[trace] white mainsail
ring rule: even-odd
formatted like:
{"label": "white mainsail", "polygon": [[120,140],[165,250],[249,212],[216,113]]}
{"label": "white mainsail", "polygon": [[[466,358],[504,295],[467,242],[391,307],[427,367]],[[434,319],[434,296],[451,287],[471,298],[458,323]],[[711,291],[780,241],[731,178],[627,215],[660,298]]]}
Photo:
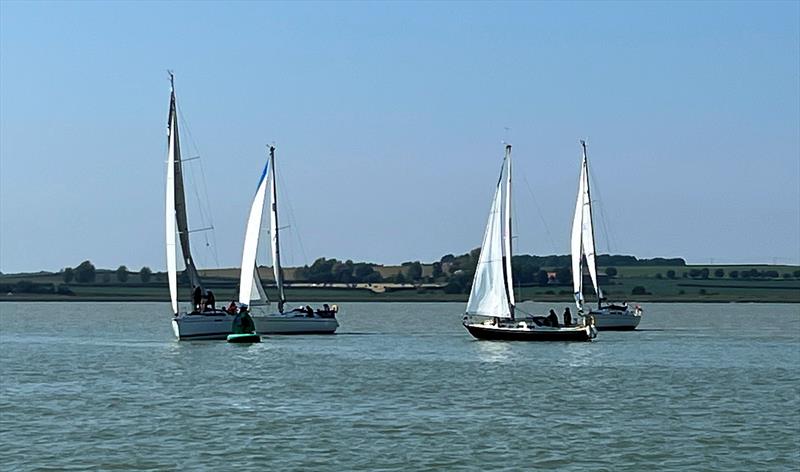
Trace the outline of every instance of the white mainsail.
{"label": "white mainsail", "polygon": [[504,239],[505,273],[506,277],[505,282],[508,298],[508,302],[512,311],[515,304],[515,300],[513,287],[512,266],[512,214],[511,210],[512,192],[511,153],[511,145],[505,145],[505,160],[507,168],[506,173],[505,204],[505,230]]}
{"label": "white mainsail", "polygon": [[604,297],[599,287],[596,260],[596,254],[592,213],[592,205],[589,184],[588,164],[585,141],[581,141],[583,152],[579,185],[579,190],[572,230],[571,241],[573,283],[576,301],[580,310],[583,304],[582,284],[583,274],[582,267],[584,258],[594,288],[600,300]]}
{"label": "white mainsail", "polygon": [[504,222],[502,216],[502,173],[497,185],[490,212],[473,281],[472,287],[466,309],[468,315],[490,316],[504,318],[511,318],[512,316],[506,285],[507,281],[504,275],[503,246],[503,230]]}
{"label": "white mainsail", "polygon": [[171,85],[171,94],[168,124],[168,146],[165,209],[165,227],[167,270],[171,304],[173,313],[178,314],[177,271],[176,242],[175,184],[175,166],[177,141],[176,137],[177,131],[177,125],[175,103],[174,86]]}
{"label": "white mainsail", "polygon": [[239,303],[248,305],[255,304],[262,304],[268,301],[263,289],[257,270],[256,261],[263,209],[266,193],[268,164],[267,162],[261,175],[251,207],[246,228],[241,267],[240,272]]}

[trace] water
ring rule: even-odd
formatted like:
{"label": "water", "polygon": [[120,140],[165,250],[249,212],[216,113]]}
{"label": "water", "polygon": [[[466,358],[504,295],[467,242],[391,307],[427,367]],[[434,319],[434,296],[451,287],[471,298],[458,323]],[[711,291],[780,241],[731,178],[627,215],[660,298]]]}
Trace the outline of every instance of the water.
{"label": "water", "polygon": [[800,305],[750,304],[648,304],[639,332],[602,332],[594,343],[516,343],[474,341],[459,324],[463,304],[341,303],[340,334],[333,336],[272,337],[257,345],[234,345],[223,342],[177,342],[172,338],[167,304],[123,303],[4,303],[0,305],[0,463],[3,470],[163,469],[214,470],[517,470],[544,469],[575,470],[797,470],[800,465]]}

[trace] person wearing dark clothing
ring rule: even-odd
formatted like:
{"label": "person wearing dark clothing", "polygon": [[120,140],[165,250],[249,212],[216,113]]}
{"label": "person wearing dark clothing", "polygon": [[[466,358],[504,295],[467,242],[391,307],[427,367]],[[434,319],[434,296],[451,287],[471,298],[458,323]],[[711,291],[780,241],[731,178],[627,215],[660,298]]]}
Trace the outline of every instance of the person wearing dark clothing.
{"label": "person wearing dark clothing", "polygon": [[559,324],[557,316],[554,310],[552,309],[551,309],[547,318],[550,324],[550,326],[555,327],[559,327]]}
{"label": "person wearing dark clothing", "polygon": [[234,301],[232,301],[229,306],[228,305],[227,312],[232,315],[235,314],[236,314],[237,310],[236,302]]}
{"label": "person wearing dark clothing", "polygon": [[312,307],[308,305],[305,308],[306,316],[309,317],[313,317],[314,315],[314,311]]}
{"label": "person wearing dark clothing", "polygon": [[569,307],[566,307],[564,313],[563,312],[564,324],[566,326],[571,326],[572,322],[571,312],[570,311]]}
{"label": "person wearing dark clothing", "polygon": [[215,309],[215,297],[212,291],[208,290],[206,294],[206,296],[205,309],[209,311],[214,311]]}
{"label": "person wearing dark clothing", "polygon": [[192,296],[194,311],[200,311],[202,300],[202,292],[201,288],[198,286],[196,287],[195,287],[193,291]]}

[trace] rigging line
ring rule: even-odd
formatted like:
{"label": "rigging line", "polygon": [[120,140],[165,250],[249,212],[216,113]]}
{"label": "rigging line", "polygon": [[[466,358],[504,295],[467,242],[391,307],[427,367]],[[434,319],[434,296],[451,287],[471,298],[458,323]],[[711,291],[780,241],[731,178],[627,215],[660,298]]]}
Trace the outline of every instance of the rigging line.
{"label": "rigging line", "polygon": [[301,233],[295,217],[291,200],[288,196],[288,191],[281,176],[276,172],[276,176],[280,185],[279,187],[282,199],[282,201],[286,202],[289,212],[290,225],[295,227],[294,235],[298,242],[303,258],[303,264],[308,266],[308,260],[301,237]]}
{"label": "rigging line", "polygon": [[[615,241],[612,241],[611,234],[608,230],[607,221],[607,216],[605,212],[602,195],[593,174],[589,174],[591,181],[593,193],[597,195],[598,198],[591,203],[599,202],[600,216],[603,231],[609,254],[614,250],[616,246]],[[599,251],[595,247],[595,253],[599,255]]]}
{"label": "rigging line", "polygon": [[541,220],[547,236],[549,242],[551,246],[551,250],[553,254],[557,254],[556,246],[553,239],[550,231],[537,200],[528,181],[526,176],[523,173],[523,179],[530,194],[532,198],[538,214]]}

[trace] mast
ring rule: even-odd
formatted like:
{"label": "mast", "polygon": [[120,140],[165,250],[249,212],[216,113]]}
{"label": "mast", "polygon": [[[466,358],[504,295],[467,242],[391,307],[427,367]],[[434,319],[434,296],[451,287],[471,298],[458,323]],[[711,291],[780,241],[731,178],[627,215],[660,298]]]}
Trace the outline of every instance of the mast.
{"label": "mast", "polygon": [[597,292],[598,300],[598,309],[601,308],[603,297],[597,278],[596,249],[593,219],[592,204],[590,189],[587,153],[585,140],[581,140],[583,155],[583,163],[585,179],[586,204],[588,207],[589,227],[592,246],[592,253],[590,258],[588,253],[587,256],[587,265],[589,265],[590,275],[594,275],[593,280]]}
{"label": "mast", "polygon": [[283,308],[286,301],[283,284],[283,276],[280,261],[279,234],[277,202],[277,187],[275,167],[275,146],[271,144],[269,148],[270,156],[270,161],[269,168],[271,176],[271,205],[270,209],[271,235],[271,243],[274,274],[279,293],[278,308],[280,313],[283,313]]}
{"label": "mast", "polygon": [[174,208],[182,254],[185,265],[192,287],[200,287],[204,293],[201,281],[192,257],[190,248],[188,224],[186,209],[186,203],[182,173],[177,114],[176,99],[174,87],[174,76],[170,73],[171,88],[170,109],[170,147],[172,154],[170,159],[173,163],[174,181]]}
{"label": "mast", "polygon": [[507,168],[505,198],[505,224],[504,247],[505,254],[504,259],[504,267],[506,292],[511,318],[513,321],[515,312],[515,300],[513,288],[512,265],[512,221],[511,204],[512,176],[511,153],[512,146],[506,143],[505,150],[505,159]]}

